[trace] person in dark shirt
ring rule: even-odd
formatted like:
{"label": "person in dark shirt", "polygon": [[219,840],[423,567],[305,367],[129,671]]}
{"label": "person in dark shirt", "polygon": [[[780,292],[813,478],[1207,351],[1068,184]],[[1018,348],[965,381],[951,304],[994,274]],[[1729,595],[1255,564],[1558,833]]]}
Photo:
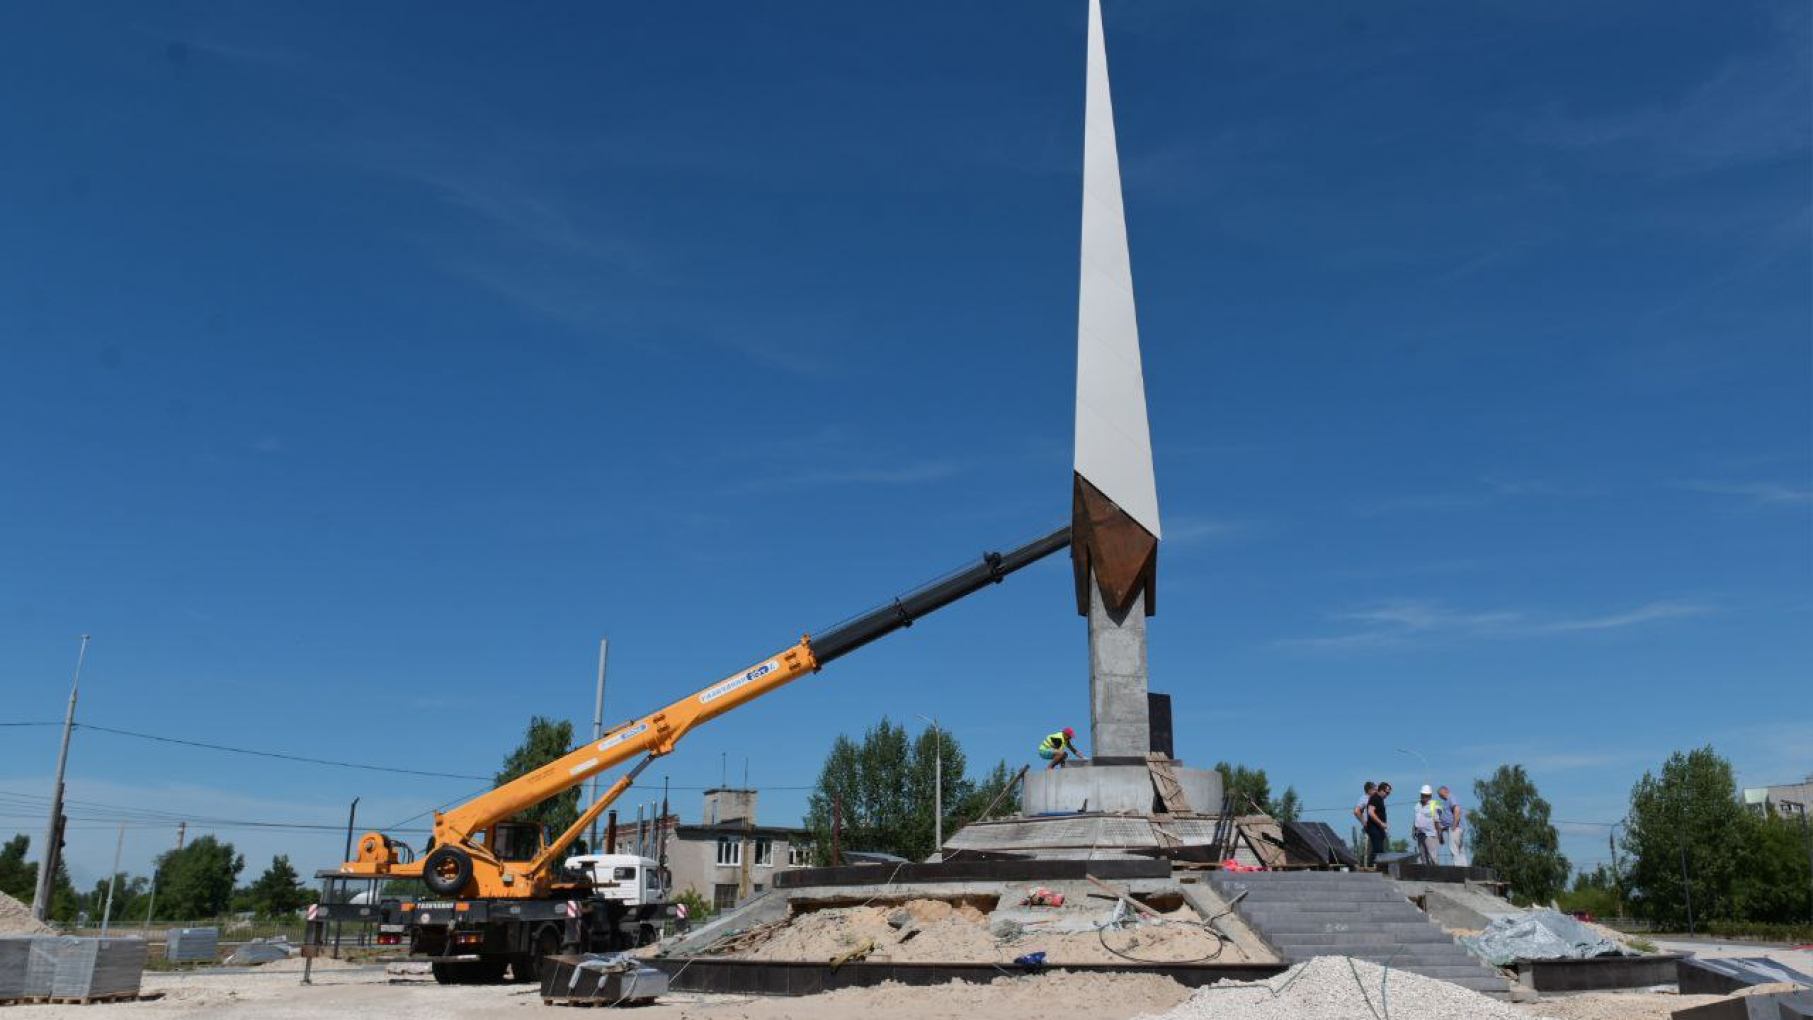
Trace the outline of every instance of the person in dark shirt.
{"label": "person in dark shirt", "polygon": [[1387,832],[1387,800],[1392,788],[1390,782],[1380,782],[1367,804],[1365,829],[1368,840],[1368,865],[1379,855],[1388,851]]}

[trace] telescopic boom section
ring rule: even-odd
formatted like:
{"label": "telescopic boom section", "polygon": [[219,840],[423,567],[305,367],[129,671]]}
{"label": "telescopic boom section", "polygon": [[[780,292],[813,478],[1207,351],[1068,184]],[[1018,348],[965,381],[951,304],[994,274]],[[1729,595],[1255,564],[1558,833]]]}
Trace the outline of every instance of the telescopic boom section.
{"label": "telescopic boom section", "polygon": [[[503,897],[544,895],[551,881],[554,862],[595,817],[619,797],[653,758],[670,753],[680,739],[697,726],[749,702],[866,645],[1070,545],[1068,525],[1008,553],[987,553],[978,563],[815,636],[803,637],[799,642],[654,713],[619,726],[553,762],[435,817],[433,851],[423,861],[403,862],[396,857],[392,841],[378,832],[360,838],[358,856],[343,867],[343,874],[422,876],[437,893]],[[525,861],[486,845],[482,835],[494,825],[640,755],[644,760],[604,792],[567,831]]]}

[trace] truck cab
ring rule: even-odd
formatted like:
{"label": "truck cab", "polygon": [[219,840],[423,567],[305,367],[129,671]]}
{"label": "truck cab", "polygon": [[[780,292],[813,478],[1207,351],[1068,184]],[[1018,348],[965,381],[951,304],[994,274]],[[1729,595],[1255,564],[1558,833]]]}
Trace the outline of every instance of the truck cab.
{"label": "truck cab", "polygon": [[565,872],[591,884],[594,897],[615,902],[625,908],[660,905],[666,901],[668,882],[656,860],[631,854],[585,854],[566,858]]}

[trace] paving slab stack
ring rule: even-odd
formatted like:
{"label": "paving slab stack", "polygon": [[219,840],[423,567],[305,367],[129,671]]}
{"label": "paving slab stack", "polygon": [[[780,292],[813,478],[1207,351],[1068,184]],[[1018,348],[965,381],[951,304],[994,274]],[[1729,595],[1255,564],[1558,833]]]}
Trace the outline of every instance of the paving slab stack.
{"label": "paving slab stack", "polygon": [[140,937],[125,938],[86,938],[62,940],[50,994],[54,998],[88,998],[138,995],[147,957],[146,943]]}
{"label": "paving slab stack", "polygon": [[1211,873],[1207,881],[1227,900],[1246,893],[1234,908],[1250,927],[1277,951],[1294,963],[1325,955],[1350,956],[1448,982],[1501,998],[1509,996],[1508,980],[1473,957],[1380,875],[1368,873],[1299,871],[1291,872]]}
{"label": "paving slab stack", "polygon": [[166,934],[166,961],[174,963],[187,962],[214,962],[218,953],[219,929],[211,927],[169,928]]}
{"label": "paving slab stack", "polygon": [[85,999],[138,995],[147,956],[146,944],[141,938],[78,938],[66,936],[31,936],[0,939],[0,1001],[23,999],[58,998]]}
{"label": "paving slab stack", "polygon": [[27,976],[33,941],[32,937],[0,937],[0,1002],[21,998],[29,996]]}

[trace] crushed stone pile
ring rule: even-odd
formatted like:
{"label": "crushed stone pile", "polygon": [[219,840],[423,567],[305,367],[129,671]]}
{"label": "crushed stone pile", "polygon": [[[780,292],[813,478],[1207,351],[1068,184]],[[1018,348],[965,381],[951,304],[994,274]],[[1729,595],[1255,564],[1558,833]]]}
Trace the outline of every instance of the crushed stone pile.
{"label": "crushed stone pile", "polygon": [[754,960],[823,962],[873,944],[865,958],[880,962],[1008,963],[1023,955],[1044,951],[1049,966],[1067,963],[1185,962],[1211,958],[1226,962],[1245,962],[1240,950],[1199,926],[1187,908],[1169,915],[1165,924],[1142,923],[1098,933],[1094,928],[1042,931],[1037,924],[1014,924],[991,929],[987,915],[972,905],[923,898],[902,904],[825,908],[797,915],[762,935],[734,948],[729,955]]}
{"label": "crushed stone pile", "polygon": [[0,935],[21,935],[54,934],[54,929],[38,921],[33,917],[29,906],[0,891]]}
{"label": "crushed stone pile", "polygon": [[1346,957],[1322,956],[1303,962],[1265,982],[1233,984],[1223,983],[1202,987],[1187,1001],[1169,1011],[1143,1020],[1376,1020],[1387,1015],[1427,1020],[1528,1020],[1530,1015],[1492,998],[1451,983]]}
{"label": "crushed stone pile", "polygon": [[1137,1011],[1164,1011],[1186,1000],[1190,991],[1169,978],[1147,974],[1133,974],[1056,972],[1045,974],[1003,977],[986,984],[953,981],[945,985],[911,986],[891,981],[868,987],[844,989],[794,1001],[797,1005],[809,1003],[815,1017],[859,1017],[906,1007],[923,1017],[994,1017],[1020,1014],[1030,1005],[1035,1015],[1083,1017],[1104,1012],[1110,1015],[1128,1015]]}

